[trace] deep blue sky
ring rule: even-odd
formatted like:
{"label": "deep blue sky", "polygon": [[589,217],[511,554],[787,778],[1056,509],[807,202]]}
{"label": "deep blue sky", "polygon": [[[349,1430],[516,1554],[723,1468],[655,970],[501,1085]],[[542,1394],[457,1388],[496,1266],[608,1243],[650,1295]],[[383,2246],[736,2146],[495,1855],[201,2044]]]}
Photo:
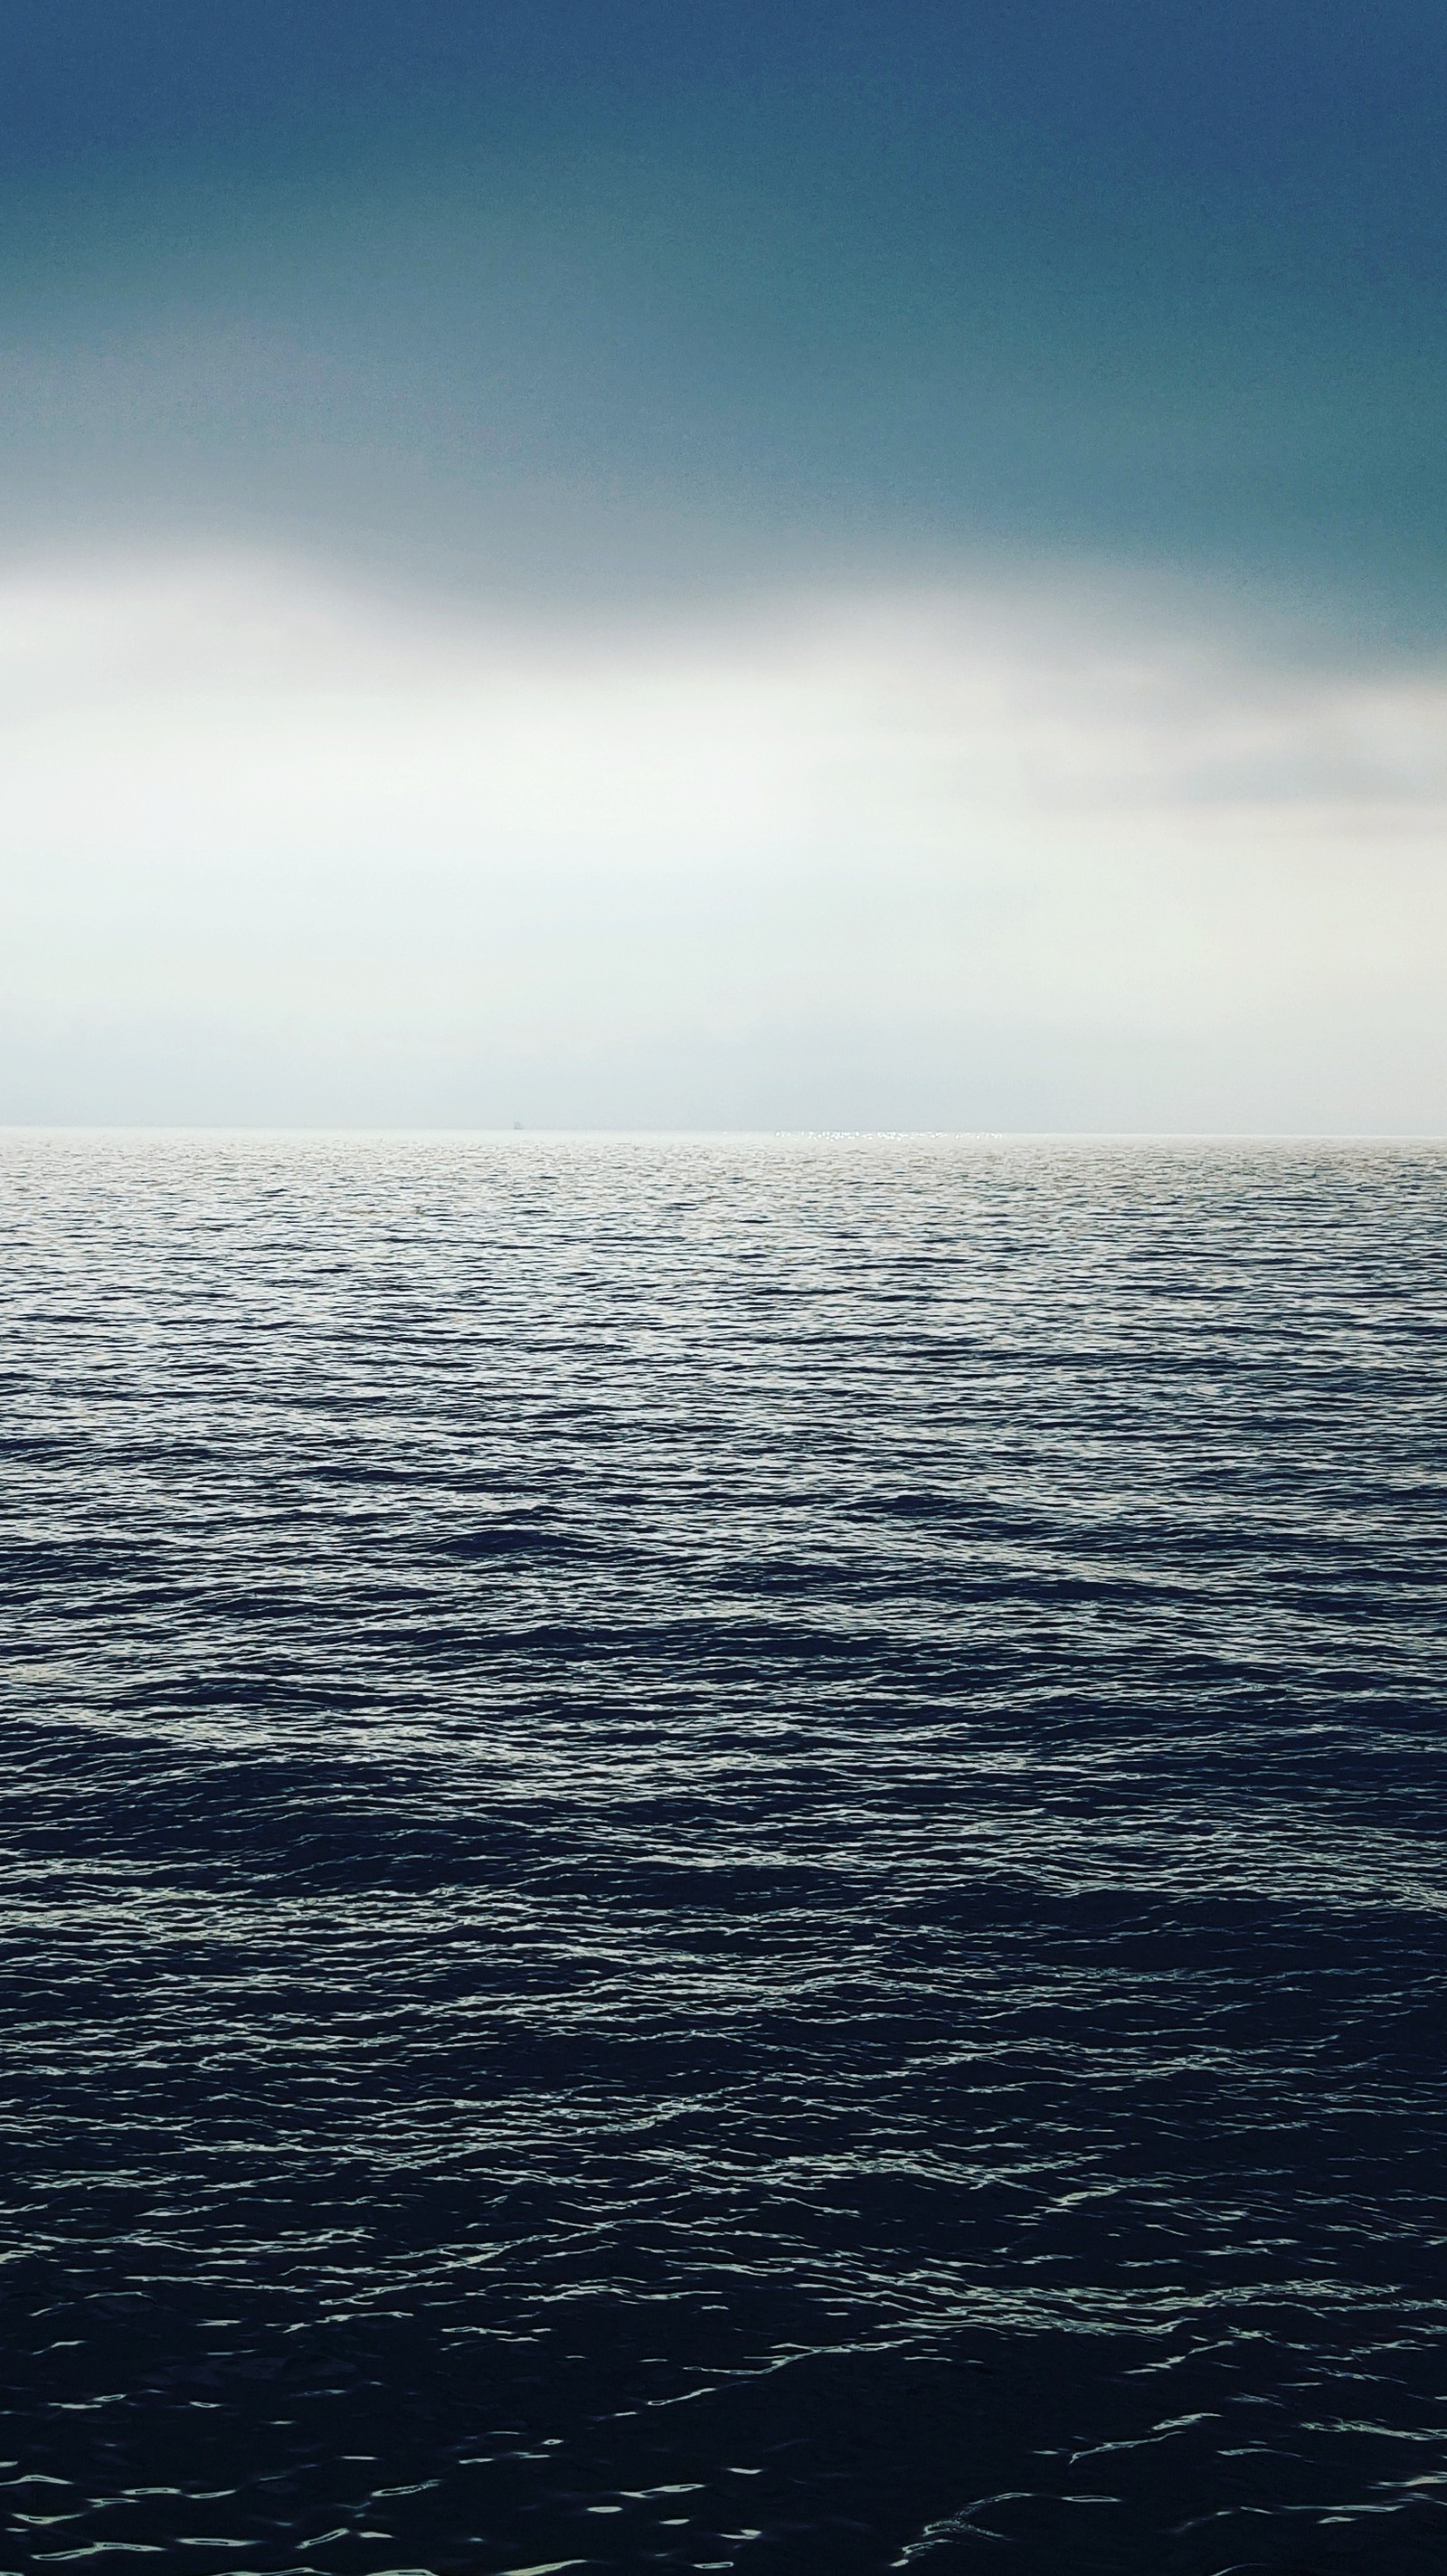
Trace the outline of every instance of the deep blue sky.
{"label": "deep blue sky", "polygon": [[348,1],[10,0],[1,20],[7,533],[45,543],[160,530],[281,537],[435,576],[553,587],[943,561],[974,551],[1164,563],[1332,598],[1405,633],[1433,621],[1444,565],[1447,9],[1415,0],[1056,0],[1045,6],[587,0],[493,7]]}

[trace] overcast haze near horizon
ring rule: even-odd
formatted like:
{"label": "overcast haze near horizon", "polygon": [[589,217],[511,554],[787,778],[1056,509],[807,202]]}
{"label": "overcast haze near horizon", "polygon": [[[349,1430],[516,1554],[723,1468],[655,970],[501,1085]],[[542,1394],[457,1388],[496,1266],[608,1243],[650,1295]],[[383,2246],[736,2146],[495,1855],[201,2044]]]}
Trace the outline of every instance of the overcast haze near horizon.
{"label": "overcast haze near horizon", "polygon": [[0,1115],[13,1121],[1440,1131],[1447,1122],[1447,588],[1444,97],[1447,19],[1437,6],[1296,5],[821,8],[210,6],[79,5],[6,11],[0,653],[6,820]]}

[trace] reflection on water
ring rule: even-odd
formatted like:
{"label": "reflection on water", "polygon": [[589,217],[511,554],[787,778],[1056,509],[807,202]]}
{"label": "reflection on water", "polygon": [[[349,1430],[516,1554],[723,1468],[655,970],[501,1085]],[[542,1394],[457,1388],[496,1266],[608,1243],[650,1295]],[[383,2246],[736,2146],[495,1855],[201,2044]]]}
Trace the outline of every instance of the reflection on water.
{"label": "reflection on water", "polygon": [[1221,2576],[1222,2570],[1437,2570],[1447,2562],[1442,1680],[1443,1149],[790,1140],[12,1135],[4,1142],[7,1838],[9,2565],[164,2555],[192,2571],[624,2569]]}

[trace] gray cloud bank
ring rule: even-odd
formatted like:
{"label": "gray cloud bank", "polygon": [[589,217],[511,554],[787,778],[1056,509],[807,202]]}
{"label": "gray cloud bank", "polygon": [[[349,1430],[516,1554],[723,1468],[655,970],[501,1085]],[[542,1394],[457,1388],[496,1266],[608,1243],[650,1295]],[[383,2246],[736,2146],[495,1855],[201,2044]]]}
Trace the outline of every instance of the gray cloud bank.
{"label": "gray cloud bank", "polygon": [[1447,74],[1447,20],[1416,0],[1126,8],[1053,0],[1030,12],[933,0],[877,7],[556,0],[549,10],[328,0],[234,11],[196,0],[75,0],[63,13],[18,0],[0,27],[0,215],[8,250],[0,287],[0,534],[44,549],[83,537],[285,543],[347,563],[528,597],[719,588],[787,565],[797,579],[929,571],[989,547],[1261,577],[1388,634],[1441,633],[1447,523],[1439,461],[1447,435],[1447,201],[1436,109]]}

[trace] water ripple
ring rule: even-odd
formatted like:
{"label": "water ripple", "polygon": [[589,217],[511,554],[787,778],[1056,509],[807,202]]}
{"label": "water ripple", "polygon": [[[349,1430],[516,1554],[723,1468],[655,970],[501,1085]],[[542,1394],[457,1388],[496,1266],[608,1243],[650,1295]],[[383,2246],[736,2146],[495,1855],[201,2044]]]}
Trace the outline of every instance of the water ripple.
{"label": "water ripple", "polygon": [[9,2438],[0,2494],[14,2567],[179,2559],[197,2575],[478,2576],[615,2568],[1131,2576],[1406,2576],[1447,2564],[1447,2251],[1442,1740],[1447,1154],[1439,1147],[784,1139],[11,1135],[3,1141],[6,2133]]}

